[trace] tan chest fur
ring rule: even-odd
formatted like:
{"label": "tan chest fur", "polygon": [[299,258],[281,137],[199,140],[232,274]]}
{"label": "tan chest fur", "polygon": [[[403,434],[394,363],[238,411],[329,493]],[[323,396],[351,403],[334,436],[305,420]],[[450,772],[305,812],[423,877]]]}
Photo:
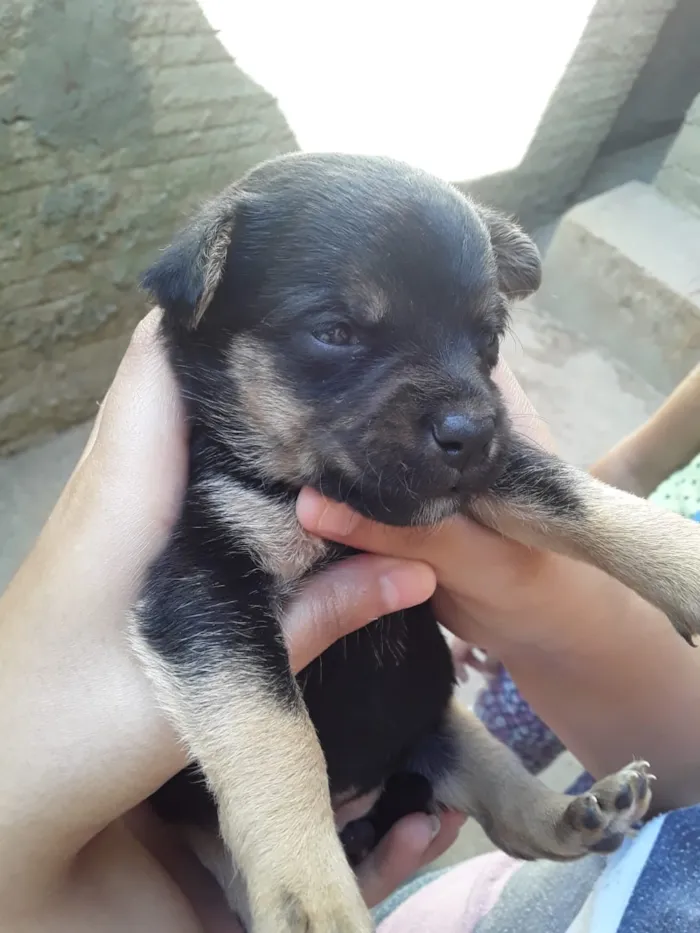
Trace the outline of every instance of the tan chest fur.
{"label": "tan chest fur", "polygon": [[305,532],[297,521],[294,504],[270,498],[259,490],[248,488],[225,476],[220,476],[208,480],[201,488],[207,498],[212,511],[221,522],[245,545],[258,561],[263,569],[284,584],[292,584],[306,574],[316,562],[322,558],[328,549],[326,542]]}

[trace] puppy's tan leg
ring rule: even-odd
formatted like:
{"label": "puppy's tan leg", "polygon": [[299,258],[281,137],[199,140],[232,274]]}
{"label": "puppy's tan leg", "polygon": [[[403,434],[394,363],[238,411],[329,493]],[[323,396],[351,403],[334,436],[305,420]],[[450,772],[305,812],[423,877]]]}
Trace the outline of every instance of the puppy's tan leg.
{"label": "puppy's tan leg", "polygon": [[511,455],[507,469],[490,494],[470,504],[469,512],[484,524],[522,543],[556,551],[596,566],[621,581],[664,612],[679,632],[688,640],[700,630],[700,525],[629,494],[606,485],[587,474],[524,442],[518,441]]}
{"label": "puppy's tan leg", "polygon": [[[367,933],[373,927],[336,833],[323,755],[316,734],[301,699],[285,702],[267,685],[261,672],[244,666],[228,673],[198,674],[195,682],[184,684],[141,645],[139,653],[156,686],[159,698],[201,768],[217,801],[222,838],[245,882],[251,926],[250,933]],[[232,888],[237,901],[241,885]]]}
{"label": "puppy's tan leg", "polygon": [[452,750],[453,761],[448,773],[434,782],[435,799],[440,805],[474,816],[497,847],[514,857],[528,859],[572,860],[592,852],[609,852],[617,848],[632,828],[647,812],[651,799],[646,762],[634,762],[621,771],[596,783],[588,793],[574,797],[554,792],[528,773],[514,754],[494,738],[475,716],[453,703],[446,719],[445,733]]}

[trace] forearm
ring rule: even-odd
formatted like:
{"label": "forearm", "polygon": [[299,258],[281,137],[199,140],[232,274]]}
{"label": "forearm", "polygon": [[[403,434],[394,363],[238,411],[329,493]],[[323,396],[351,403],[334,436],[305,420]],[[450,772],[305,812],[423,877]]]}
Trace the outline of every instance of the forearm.
{"label": "forearm", "polygon": [[691,648],[677,635],[663,615],[625,588],[588,567],[579,566],[572,586],[553,609],[552,623],[562,634],[541,645],[503,645],[500,655],[525,698],[594,776],[608,774],[635,758],[647,759],[659,780],[655,787],[655,805],[661,809],[693,804],[700,801],[700,650]]}
{"label": "forearm", "polygon": [[[51,521],[34,550],[0,602],[0,740],[3,750],[3,767],[0,774],[0,864],[12,866],[19,882],[27,865],[31,865],[35,882],[42,872],[49,875],[70,859],[98,830],[140,800],[178,768],[184,757],[160,716],[154,714],[154,703],[148,685],[131,658],[121,625],[115,625],[112,594],[97,565],[108,557],[94,542],[99,535],[88,536],[73,529],[72,520],[61,513],[61,521]],[[12,890],[12,878],[4,870],[1,885]],[[154,728],[136,730],[134,723],[152,723]]]}
{"label": "forearm", "polygon": [[643,497],[649,496],[657,486],[677,470],[685,466],[700,450],[700,364],[688,375],[647,422],[622,440],[591,468],[592,475],[612,485],[618,486]]}

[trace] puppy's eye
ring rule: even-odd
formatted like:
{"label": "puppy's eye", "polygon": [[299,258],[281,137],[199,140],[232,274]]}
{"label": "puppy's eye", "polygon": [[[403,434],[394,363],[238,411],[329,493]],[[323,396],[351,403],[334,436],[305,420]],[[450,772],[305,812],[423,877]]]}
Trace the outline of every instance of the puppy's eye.
{"label": "puppy's eye", "polygon": [[323,326],[312,332],[314,337],[319,342],[326,345],[338,347],[358,345],[359,339],[350,326],[343,322],[335,322]]}

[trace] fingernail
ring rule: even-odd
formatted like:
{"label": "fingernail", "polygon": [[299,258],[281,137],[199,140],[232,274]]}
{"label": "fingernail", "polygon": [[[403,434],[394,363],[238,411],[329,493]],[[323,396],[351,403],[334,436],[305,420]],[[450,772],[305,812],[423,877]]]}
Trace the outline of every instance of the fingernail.
{"label": "fingernail", "polygon": [[431,831],[431,842],[435,839],[439,833],[441,828],[441,823],[439,817],[435,815],[431,815],[429,818],[430,827]]}
{"label": "fingernail", "polygon": [[428,599],[434,585],[434,578],[430,570],[420,565],[407,567],[403,565],[384,573],[380,579],[380,588],[386,613],[397,611],[413,603]]}
{"label": "fingernail", "polygon": [[380,578],[380,589],[386,613],[390,613],[396,611],[400,608],[400,589],[399,591],[400,582],[394,579],[400,571],[395,571]]}
{"label": "fingernail", "polygon": [[322,535],[328,535],[332,537],[346,537],[351,533],[358,523],[360,516],[343,504],[330,503],[325,506],[318,519],[317,530]]}
{"label": "fingernail", "polygon": [[106,395],[102,403],[98,403],[98,410],[85,446],[76,465],[76,471],[81,468],[90,455],[94,447],[98,437],[103,416],[107,395]]}

